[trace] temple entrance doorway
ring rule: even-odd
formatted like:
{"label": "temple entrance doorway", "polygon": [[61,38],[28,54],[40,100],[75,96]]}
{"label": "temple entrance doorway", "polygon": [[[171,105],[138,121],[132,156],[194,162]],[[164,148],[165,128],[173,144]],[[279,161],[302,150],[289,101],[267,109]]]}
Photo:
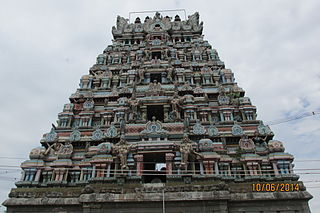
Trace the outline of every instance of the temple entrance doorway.
{"label": "temple entrance doorway", "polygon": [[144,183],[165,183],[166,181],[166,170],[165,153],[146,153],[143,158],[144,160],[144,172],[143,179]]}

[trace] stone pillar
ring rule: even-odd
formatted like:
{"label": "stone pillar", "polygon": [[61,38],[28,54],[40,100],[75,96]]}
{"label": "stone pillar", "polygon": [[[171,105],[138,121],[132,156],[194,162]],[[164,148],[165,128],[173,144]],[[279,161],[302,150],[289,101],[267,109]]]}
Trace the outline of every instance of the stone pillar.
{"label": "stone pillar", "polygon": [[24,181],[26,174],[25,170],[22,170],[21,174],[21,178],[20,181]]}
{"label": "stone pillar", "polygon": [[100,177],[105,177],[106,176],[105,172],[106,174],[106,170],[107,164],[102,164],[101,167]]}
{"label": "stone pillar", "polygon": [[94,178],[96,174],[96,165],[95,164],[93,165],[92,178]]}
{"label": "stone pillar", "polygon": [[171,175],[172,173],[173,162],[174,154],[172,153],[166,153],[166,174]]}
{"label": "stone pillar", "polygon": [[272,162],[273,167],[275,175],[279,175],[279,172],[277,167],[277,163],[276,162]]}
{"label": "stone pillar", "polygon": [[63,177],[64,177],[65,170],[61,170],[60,169],[59,174],[60,172],[59,181],[63,181]]}
{"label": "stone pillar", "polygon": [[54,181],[55,179],[55,174],[56,176],[55,170],[52,170],[52,175],[50,181]]}
{"label": "stone pillar", "polygon": [[38,169],[36,173],[36,175],[34,181],[39,181],[41,173],[41,169]]}
{"label": "stone pillar", "polygon": [[54,181],[58,181],[60,176],[59,170],[54,170]]}
{"label": "stone pillar", "polygon": [[190,76],[191,85],[194,85],[194,80],[192,76]]}
{"label": "stone pillar", "polygon": [[179,167],[177,171],[177,174],[180,175],[181,173],[181,168]]}
{"label": "stone pillar", "polygon": [[78,180],[82,181],[83,179],[83,169],[81,169],[80,174],[80,179]]}
{"label": "stone pillar", "polygon": [[219,162],[215,161],[215,167],[214,165],[215,169],[215,174],[218,175],[219,175],[219,170],[218,163]]}
{"label": "stone pillar", "polygon": [[68,120],[67,126],[70,127],[71,127],[72,117],[69,117]]}
{"label": "stone pillar", "polygon": [[92,83],[93,79],[94,78],[90,77],[89,80],[88,88],[91,88],[92,87]]}
{"label": "stone pillar", "polygon": [[249,174],[248,173],[247,167],[244,163],[243,166],[244,174],[245,176]]}
{"label": "stone pillar", "polygon": [[194,114],[193,119],[196,120],[198,119],[196,110],[193,110],[193,116]]}
{"label": "stone pillar", "polygon": [[223,121],[224,121],[224,117],[222,112],[218,113],[220,114],[220,120]]}
{"label": "stone pillar", "polygon": [[228,175],[231,176],[231,167],[229,162],[228,167]]}
{"label": "stone pillar", "polygon": [[246,116],[242,110],[241,113],[243,120],[246,120]]}
{"label": "stone pillar", "polygon": [[111,163],[108,163],[107,170],[106,177],[110,177]]}
{"label": "stone pillar", "polygon": [[249,170],[249,174],[251,175],[255,174],[253,172],[253,167],[251,166],[247,166]]}
{"label": "stone pillar", "polygon": [[212,112],[209,112],[208,115],[208,120],[211,124],[212,120]]}
{"label": "stone pillar", "polygon": [[195,163],[196,162],[191,162],[191,169],[193,174],[195,175],[196,174]]}
{"label": "stone pillar", "polygon": [[278,164],[278,168],[280,171],[279,172],[280,174],[284,174],[285,173],[284,170],[284,164]]}
{"label": "stone pillar", "polygon": [[63,180],[66,181],[67,181],[67,180],[69,173],[69,169],[66,169],[64,172],[64,176]]}
{"label": "stone pillar", "polygon": [[254,171],[253,169],[254,175],[258,175],[258,165],[257,165],[253,166]]}
{"label": "stone pillar", "polygon": [[168,122],[169,118],[168,113],[169,115],[169,105],[164,105],[164,122]]}
{"label": "stone pillar", "polygon": [[106,169],[107,165],[106,164],[102,164],[100,170],[99,178],[100,177],[105,177],[106,175]]}
{"label": "stone pillar", "polygon": [[35,172],[36,169],[32,170],[30,173],[29,180],[31,181],[35,181],[36,170]]}
{"label": "stone pillar", "polygon": [[143,155],[135,155],[134,157],[136,161],[137,169],[137,176],[142,176],[143,174],[144,165],[143,164]]}
{"label": "stone pillar", "polygon": [[92,117],[90,117],[89,120],[89,124],[86,125],[88,126],[92,126]]}
{"label": "stone pillar", "polygon": [[200,174],[203,175],[204,175],[204,166],[202,160],[200,163]]}
{"label": "stone pillar", "polygon": [[262,170],[260,164],[258,164],[258,168],[259,172],[258,174],[262,175]]}
{"label": "stone pillar", "polygon": [[293,174],[293,167],[291,163],[289,163],[289,173],[292,174]]}
{"label": "stone pillar", "polygon": [[60,181],[61,172],[58,168],[55,172],[56,176],[55,174],[55,181]]}

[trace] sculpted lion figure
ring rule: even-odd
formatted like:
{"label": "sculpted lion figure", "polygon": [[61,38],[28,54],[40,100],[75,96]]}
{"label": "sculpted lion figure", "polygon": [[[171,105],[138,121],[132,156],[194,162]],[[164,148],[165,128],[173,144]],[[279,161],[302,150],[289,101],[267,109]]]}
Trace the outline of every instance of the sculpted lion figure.
{"label": "sculpted lion figure", "polygon": [[187,22],[192,26],[194,30],[198,30],[202,29],[203,25],[203,23],[202,21],[199,25],[199,14],[200,13],[196,12],[192,15],[188,16],[188,18]]}
{"label": "sculpted lion figure", "polygon": [[128,23],[128,19],[126,19],[120,16],[117,16],[116,28],[114,25],[112,28],[112,32],[118,31],[122,32],[125,27]]}

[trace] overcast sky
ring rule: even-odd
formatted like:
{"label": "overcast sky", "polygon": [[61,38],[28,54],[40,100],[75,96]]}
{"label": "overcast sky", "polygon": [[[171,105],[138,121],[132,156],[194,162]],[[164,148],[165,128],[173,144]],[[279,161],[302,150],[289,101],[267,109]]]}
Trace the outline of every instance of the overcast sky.
{"label": "overcast sky", "polygon": [[[114,1],[82,0],[29,1],[0,0],[0,7],[0,123],[0,165],[18,165],[27,158],[31,149],[39,145],[42,134],[48,132],[71,94],[76,91],[81,76],[88,73],[88,69],[95,63],[95,58],[112,40],[111,28],[115,23],[117,14],[128,18],[130,11],[173,9],[186,9],[188,15],[198,11],[204,24],[204,35],[211,45],[218,50],[221,59],[235,74],[236,80],[257,107],[259,120],[270,121],[302,114],[306,112],[320,111],[320,23],[320,0],[260,0],[208,1],[198,0],[194,1],[182,0],[171,1],[165,0],[152,1],[148,0]],[[320,138],[320,114],[312,117],[277,125],[271,127],[275,134],[275,138],[284,142],[287,151],[296,156],[295,168],[320,168],[316,161],[299,162],[299,160],[320,159],[318,138]],[[314,197],[310,203],[313,212],[320,212],[320,182],[307,182],[312,181],[320,181],[320,175],[306,175],[301,175],[301,179],[305,181],[309,191]],[[5,200],[14,182],[13,178],[20,178],[20,170],[0,170],[0,201]],[[9,159],[3,157],[19,158],[23,159]],[[0,211],[5,209],[1,206]]]}

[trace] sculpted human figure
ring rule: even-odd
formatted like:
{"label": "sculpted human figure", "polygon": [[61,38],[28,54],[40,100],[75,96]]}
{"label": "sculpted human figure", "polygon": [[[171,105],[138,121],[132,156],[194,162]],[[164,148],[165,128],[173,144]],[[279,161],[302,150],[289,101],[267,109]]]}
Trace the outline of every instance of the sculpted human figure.
{"label": "sculpted human figure", "polygon": [[120,128],[120,132],[124,133],[125,131],[126,122],[125,118],[121,117],[119,119]]}
{"label": "sculpted human figure", "polygon": [[85,151],[88,152],[90,146],[90,142],[87,141],[85,147]]}
{"label": "sculpted human figure", "polygon": [[226,90],[221,84],[219,87],[219,94],[224,95],[226,94]]}
{"label": "sculpted human figure", "polygon": [[142,50],[138,50],[136,55],[136,59],[137,61],[141,61],[143,58],[144,51]]}
{"label": "sculpted human figure", "polygon": [[92,82],[95,89],[97,89],[100,85],[101,78],[103,77],[104,73],[104,71],[100,70],[96,70],[98,71],[93,72],[93,77],[94,75],[93,81],[94,82]]}
{"label": "sculpted human figure", "polygon": [[209,49],[208,51],[208,55],[209,59],[214,60],[219,60],[219,57],[217,51],[214,49]]}
{"label": "sculpted human figure", "polygon": [[149,85],[149,90],[146,92],[152,96],[155,96],[160,95],[162,89],[161,87],[161,83],[157,82],[157,80],[154,80],[152,84],[152,81]]}
{"label": "sculpted human figure", "polygon": [[44,155],[46,155],[50,153],[50,155],[53,151],[54,153],[52,154],[56,154],[60,149],[62,145],[63,144],[59,143],[56,142],[50,145],[48,145],[50,144],[46,142],[46,143],[48,147],[44,153]]}
{"label": "sculpted human figure", "polygon": [[104,74],[105,72],[101,70],[100,70],[93,72],[93,75],[97,78],[101,78]]}
{"label": "sculpted human figure", "polygon": [[154,81],[154,88],[156,91],[160,91],[161,89],[161,83],[156,81],[155,79]]}
{"label": "sculpted human figure", "polygon": [[99,54],[97,58],[97,64],[99,65],[103,65],[105,60],[105,55],[103,54]]}
{"label": "sculpted human figure", "polygon": [[116,27],[112,27],[112,31],[113,33],[116,32],[121,33],[125,27],[125,25],[129,24],[128,23],[128,20],[120,16],[117,16],[117,18]]}
{"label": "sculpted human figure", "polygon": [[259,135],[258,131],[255,131],[253,139],[254,143],[257,144],[265,146],[267,146],[267,141],[266,143],[267,137],[267,135],[263,138],[259,136]]}
{"label": "sculpted human figure", "polygon": [[136,119],[138,111],[138,107],[140,103],[140,101],[135,98],[132,98],[129,102],[131,109],[130,118],[131,120]]}
{"label": "sculpted human figure", "polygon": [[248,136],[244,134],[244,136],[243,134],[239,142],[239,144],[240,148],[244,150],[251,150],[255,148],[255,146],[254,141],[250,138],[248,138]]}
{"label": "sculpted human figure", "polygon": [[193,149],[193,145],[191,141],[190,140],[187,135],[184,135],[182,142],[180,145],[177,145],[181,154],[181,167],[185,169],[186,167],[187,169],[188,159],[190,155],[196,155],[202,157],[203,157],[202,155],[198,153]]}
{"label": "sculpted human figure", "polygon": [[179,115],[178,110],[180,102],[180,98],[178,96],[176,92],[175,93],[172,100],[171,99],[172,108],[172,112],[175,113],[175,117],[178,118],[179,118]]}
{"label": "sculpted human figure", "polygon": [[72,142],[67,141],[64,145],[63,144],[59,151],[59,153],[61,152],[63,154],[69,154],[73,152],[73,147],[71,143]]}
{"label": "sculpted human figure", "polygon": [[124,138],[125,137],[121,137],[119,142],[116,144],[115,145],[113,149],[115,154],[117,154],[118,159],[120,160],[120,164],[121,170],[126,169],[128,168],[127,163],[127,156],[132,146],[133,145],[129,145]]}
{"label": "sculpted human figure", "polygon": [[139,78],[139,83],[143,82],[144,80],[144,71],[145,73],[144,69],[140,69],[138,70]]}
{"label": "sculpted human figure", "polygon": [[167,78],[171,83],[173,81],[172,77],[173,71],[173,69],[171,68],[169,68],[167,74]]}

